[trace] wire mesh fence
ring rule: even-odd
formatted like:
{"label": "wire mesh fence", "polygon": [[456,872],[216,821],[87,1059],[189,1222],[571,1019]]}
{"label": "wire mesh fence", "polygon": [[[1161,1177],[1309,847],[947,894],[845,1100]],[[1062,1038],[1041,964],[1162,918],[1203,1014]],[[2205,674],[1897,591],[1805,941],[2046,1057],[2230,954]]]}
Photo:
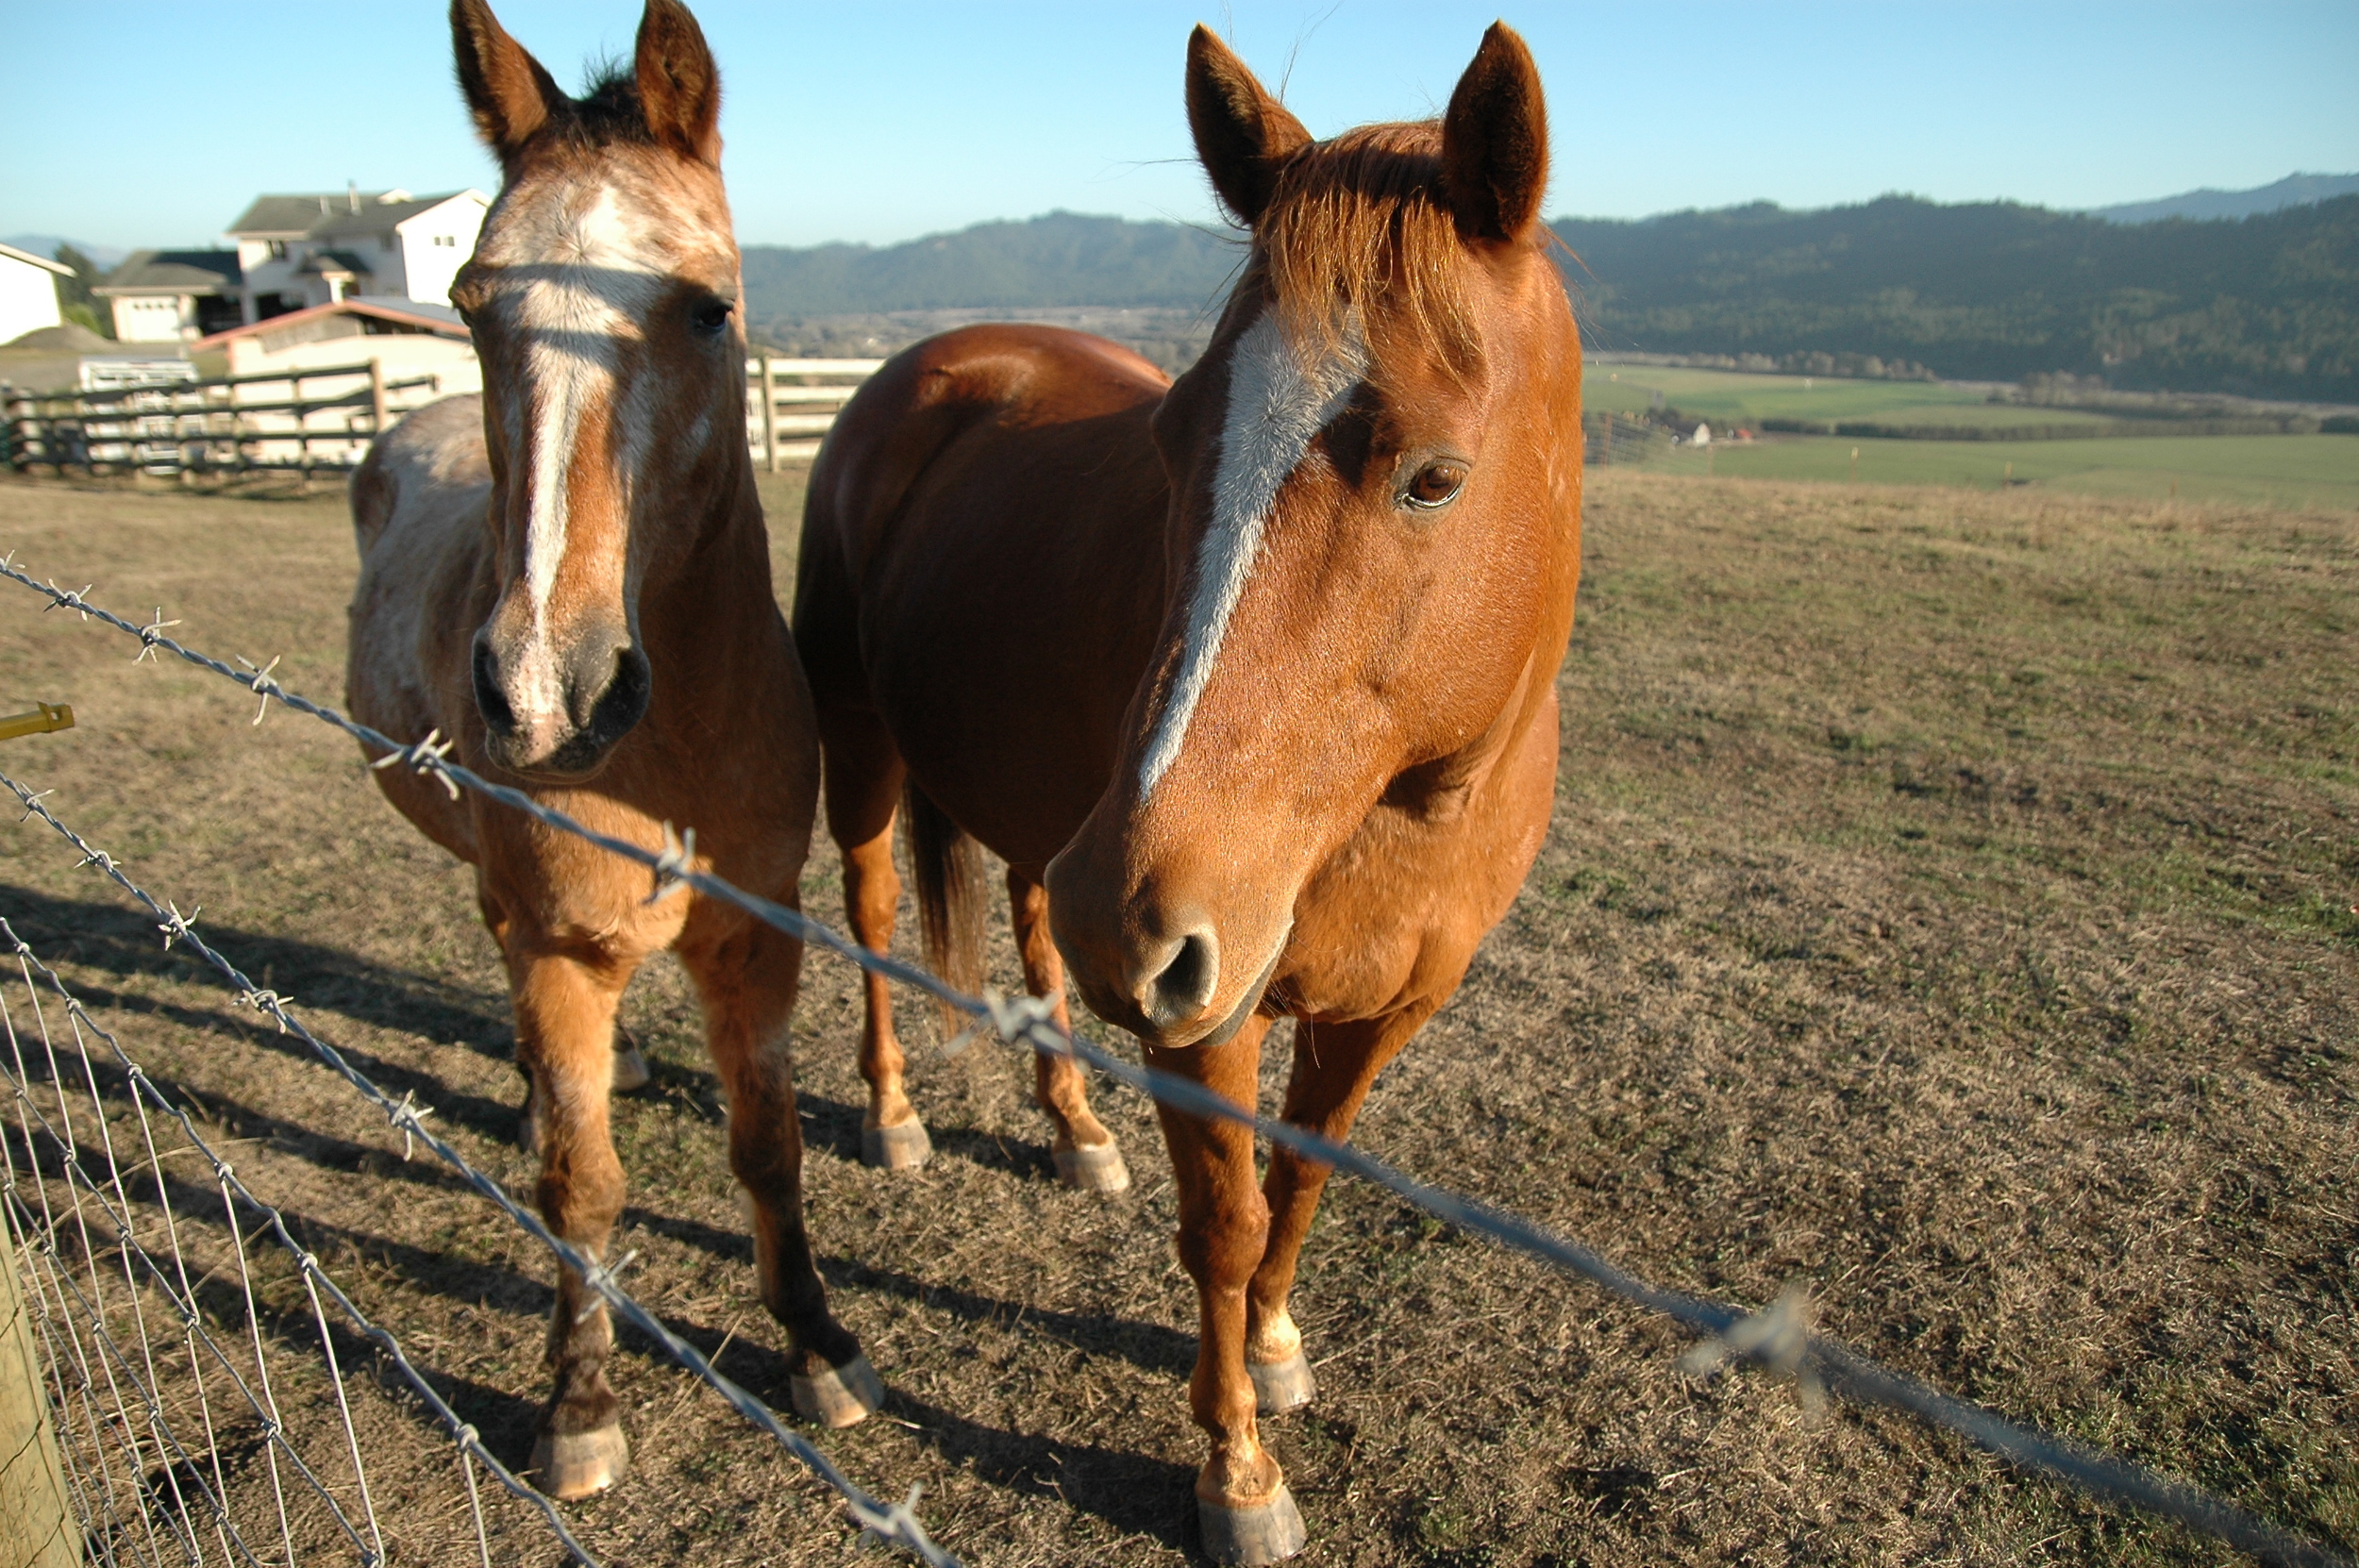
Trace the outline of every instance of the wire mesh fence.
{"label": "wire mesh fence", "polygon": [[[142,659],[161,650],[235,682],[260,700],[253,721],[259,726],[274,700],[341,729],[378,755],[373,767],[408,766],[437,779],[455,795],[472,791],[644,866],[651,875],[651,897],[683,888],[736,906],[820,949],[924,993],[974,1021],[972,1028],[1040,1053],[1072,1056],[1108,1076],[1180,1111],[1245,1124],[1260,1136],[1389,1190],[1419,1209],[1670,1317],[1705,1340],[1682,1363],[1691,1376],[1709,1376],[1733,1361],[1765,1367],[1799,1381],[1807,1399],[1827,1393],[1909,1412],[2026,1469],[2056,1477],[2091,1494],[2168,1517],[2274,1564],[2350,1564],[2349,1557],[2250,1515],[2228,1502],[2123,1460],[2007,1420],[1987,1409],[1952,1398],[1810,1331],[1806,1303],[1796,1292],[1757,1312],[1654,1287],[1585,1246],[1487,1204],[1427,1185],[1364,1151],[1239,1107],[1199,1084],[1136,1064],[1053,1024],[1049,1008],[1037,998],[965,994],[927,971],[859,946],[800,912],[759,897],[694,868],[694,836],[666,829],[660,848],[593,831],[522,792],[483,778],[450,759],[450,743],[434,735],[401,743],[278,684],[269,664],[239,659],[240,669],[165,637],[162,614],[142,625],[91,603],[89,588],[69,591],[37,579],[0,558],[0,575],[47,597],[47,609],[64,609],[138,638]],[[57,819],[31,789],[0,773],[3,786],[150,911],[165,942],[185,942],[218,971],[244,1001],[299,1037],[326,1064],[384,1111],[390,1126],[448,1163],[521,1228],[578,1269],[609,1304],[835,1490],[864,1534],[905,1547],[929,1563],[955,1561],[926,1536],[909,1503],[887,1506],[852,1484],[809,1442],[787,1430],[768,1408],[725,1377],[618,1285],[612,1270],[577,1255],[423,1123],[431,1109],[392,1097],[301,1025],[277,994],[260,988],[194,932],[195,918],[132,883],[118,863]],[[290,1561],[294,1517],[313,1518],[276,1465],[278,1458],[318,1497],[319,1519],[310,1526],[332,1542],[331,1526],[364,1562],[384,1560],[385,1546],[367,1491],[363,1447],[352,1426],[347,1392],[317,1286],[332,1289],[311,1260],[295,1268],[319,1324],[318,1344],[342,1426],[350,1480],[334,1479],[299,1459],[270,1389],[237,1385],[252,1413],[276,1507]],[[74,1359],[73,1369],[121,1367],[133,1394],[95,1394],[103,1378],[53,1373],[59,1400],[71,1393],[91,1410],[93,1444],[111,1433],[121,1456],[152,1453],[167,1480],[185,1447],[167,1431],[152,1376],[143,1384],[132,1376],[133,1352]],[[124,1291],[139,1358],[148,1355],[137,1285],[143,1272],[184,1323],[195,1310],[187,1293],[174,1296],[150,1254],[133,1243],[127,1225],[118,1225]],[[90,1176],[74,1159],[59,1159],[65,1192],[82,1191],[110,1221],[128,1211],[111,1145],[108,1144],[103,1176]],[[50,1244],[52,1257],[89,1258],[92,1243],[57,1252],[54,1209],[25,1207],[21,1223],[11,1187],[11,1216],[35,1248]],[[520,1496],[532,1493],[478,1449],[445,1407],[436,1408],[466,1454],[479,1460]],[[260,1309],[241,1271],[255,1357],[255,1385],[262,1385]],[[176,1493],[173,1516],[183,1524],[163,1532],[176,1547],[195,1542],[196,1529]],[[88,1486],[77,1468],[73,1481],[93,1528],[100,1528],[90,1503],[111,1502],[113,1494]],[[62,1150],[77,1149],[60,1100],[56,1132],[43,1121],[41,1131]],[[94,1071],[87,1087],[92,1126],[105,1127],[100,1081]],[[243,1259],[225,1166],[223,1207],[237,1259]],[[151,1482],[129,1486],[123,1497],[153,1507],[162,1493]],[[94,1335],[106,1319],[93,1288],[86,1317]],[[226,1521],[233,1512],[213,1493],[204,1493],[212,1519]],[[158,1534],[145,1512],[123,1539]],[[553,1507],[533,1497],[561,1538],[565,1528]],[[69,1241],[87,1236],[80,1209],[74,1209]],[[125,1079],[136,1093],[145,1081],[125,1059]],[[301,1260],[310,1259],[281,1223],[277,1229]],[[114,1209],[104,1202],[109,1180],[117,1181]],[[360,1505],[357,1516],[339,1489],[346,1487]],[[412,1382],[431,1405],[432,1392],[411,1372]],[[19,1087],[19,1104],[32,1105],[30,1087]],[[112,1334],[101,1337],[100,1350],[116,1351]],[[27,1158],[36,1146],[29,1129],[23,1134]],[[391,1336],[370,1332],[378,1346],[390,1347]],[[50,1270],[62,1292],[68,1271]],[[337,1301],[356,1319],[359,1312],[336,1292]],[[589,1557],[568,1538],[567,1546],[583,1561]]]}

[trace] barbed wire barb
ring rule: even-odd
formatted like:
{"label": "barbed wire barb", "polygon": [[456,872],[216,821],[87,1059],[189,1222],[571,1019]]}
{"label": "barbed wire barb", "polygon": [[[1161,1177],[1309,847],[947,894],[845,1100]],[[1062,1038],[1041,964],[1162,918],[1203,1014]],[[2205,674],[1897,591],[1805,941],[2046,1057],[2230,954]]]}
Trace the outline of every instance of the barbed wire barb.
{"label": "barbed wire barb", "polygon": [[661,903],[674,893],[688,886],[687,876],[694,870],[695,831],[693,826],[681,833],[676,831],[672,824],[666,820],[661,826],[661,848],[657,854],[653,867],[654,886],[645,903],[650,906]]}
{"label": "barbed wire barb", "polygon": [[168,620],[163,619],[162,607],[157,606],[153,619],[137,629],[142,645],[133,658],[135,663],[155,659],[159,639],[164,629],[181,625],[179,619]]}
{"label": "barbed wire barb", "polygon": [[283,697],[283,691],[272,675],[284,656],[274,656],[267,664],[258,667],[241,656],[238,661],[250,673],[249,689],[259,696],[258,709],[250,725],[259,726],[266,713],[269,702],[274,695]]}

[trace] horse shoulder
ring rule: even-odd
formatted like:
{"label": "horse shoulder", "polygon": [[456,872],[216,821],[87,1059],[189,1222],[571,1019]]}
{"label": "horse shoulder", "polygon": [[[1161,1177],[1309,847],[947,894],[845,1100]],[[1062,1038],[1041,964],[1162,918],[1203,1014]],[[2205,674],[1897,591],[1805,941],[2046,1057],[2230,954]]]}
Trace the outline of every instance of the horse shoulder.
{"label": "horse shoulder", "polygon": [[[458,735],[472,717],[466,667],[472,634],[488,609],[489,531],[484,523],[491,484],[478,396],[447,398],[414,412],[375,444],[352,482],[351,502],[361,566],[350,612],[346,701],[356,718],[399,741],[414,741],[432,729]],[[398,807],[440,843],[467,859],[475,859],[466,816],[430,779],[397,784],[392,771],[378,776]]]}

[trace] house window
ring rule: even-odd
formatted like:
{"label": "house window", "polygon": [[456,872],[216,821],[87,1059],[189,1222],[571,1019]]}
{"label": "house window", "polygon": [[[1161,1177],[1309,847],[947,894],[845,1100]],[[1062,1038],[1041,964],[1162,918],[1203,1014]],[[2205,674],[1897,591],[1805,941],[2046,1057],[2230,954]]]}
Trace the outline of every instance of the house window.
{"label": "house window", "polygon": [[448,247],[455,248],[457,242],[455,236],[445,235],[437,235],[432,237],[431,244],[438,247]]}
{"label": "house window", "polygon": [[288,253],[286,241],[282,239],[275,239],[267,242],[268,254],[273,259],[284,259]]}

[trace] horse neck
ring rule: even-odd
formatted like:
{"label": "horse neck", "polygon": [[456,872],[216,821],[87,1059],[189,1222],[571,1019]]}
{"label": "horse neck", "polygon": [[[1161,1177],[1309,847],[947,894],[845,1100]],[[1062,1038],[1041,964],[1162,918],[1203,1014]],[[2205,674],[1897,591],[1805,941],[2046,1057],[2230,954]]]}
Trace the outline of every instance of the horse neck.
{"label": "horse neck", "polygon": [[741,627],[764,626],[777,618],[768,536],[749,454],[741,446],[732,452],[724,475],[694,508],[682,508],[673,515],[694,521],[681,529],[678,557],[643,591],[639,616],[650,659],[661,667],[720,682],[723,692],[735,675],[731,656],[746,645],[738,634]]}

